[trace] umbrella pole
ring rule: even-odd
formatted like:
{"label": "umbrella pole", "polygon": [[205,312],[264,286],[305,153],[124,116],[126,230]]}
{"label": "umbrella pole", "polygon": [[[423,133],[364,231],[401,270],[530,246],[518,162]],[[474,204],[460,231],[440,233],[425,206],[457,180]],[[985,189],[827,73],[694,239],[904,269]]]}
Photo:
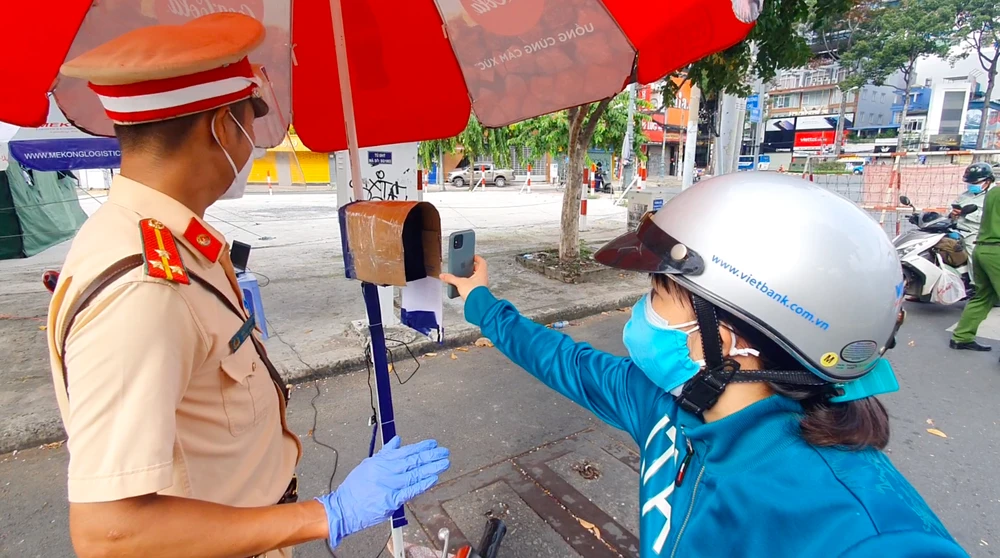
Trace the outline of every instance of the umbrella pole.
{"label": "umbrella pole", "polygon": [[[377,404],[378,423],[383,445],[396,435],[385,339],[378,290],[376,285],[366,282],[361,285],[369,321],[370,345],[375,373],[375,393]],[[404,545],[402,527],[407,524],[404,507],[400,507],[392,516],[391,522],[392,526],[391,534],[395,558],[403,558]]]}
{"label": "umbrella pole", "polygon": [[349,155],[351,177],[354,201],[362,200],[363,185],[362,181],[358,142],[349,67],[345,37],[345,29],[343,17],[342,0],[330,0],[331,11],[335,42],[335,48],[339,81]]}
{"label": "umbrella pole", "polygon": [[[396,435],[391,396],[390,380],[386,355],[386,347],[377,287],[373,284],[363,283],[362,289],[369,320],[372,356],[376,382],[377,413],[383,445]],[[345,28],[343,16],[342,0],[330,0],[331,12],[335,42],[335,49],[349,155],[353,197],[354,201],[362,201],[363,186],[356,125],[345,36]],[[403,527],[407,524],[404,507],[400,507],[392,516],[391,538],[394,558],[404,558]]]}

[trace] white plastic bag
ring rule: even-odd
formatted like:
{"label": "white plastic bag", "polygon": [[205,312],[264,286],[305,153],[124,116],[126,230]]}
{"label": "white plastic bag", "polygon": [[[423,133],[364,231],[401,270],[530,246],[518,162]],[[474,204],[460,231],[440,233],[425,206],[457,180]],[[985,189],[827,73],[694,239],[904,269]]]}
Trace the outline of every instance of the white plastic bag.
{"label": "white plastic bag", "polygon": [[944,270],[939,277],[932,289],[930,295],[931,301],[937,304],[950,305],[960,301],[966,296],[964,283],[959,275]]}

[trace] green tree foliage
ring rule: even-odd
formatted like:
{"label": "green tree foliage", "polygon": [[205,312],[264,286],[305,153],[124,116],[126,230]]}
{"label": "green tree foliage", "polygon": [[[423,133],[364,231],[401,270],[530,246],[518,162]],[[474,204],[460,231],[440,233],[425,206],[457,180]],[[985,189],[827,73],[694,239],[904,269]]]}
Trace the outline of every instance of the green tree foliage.
{"label": "green tree foliage", "polygon": [[838,62],[840,67],[845,73],[845,77],[839,81],[838,85],[841,92],[835,141],[834,144],[834,155],[840,155],[842,147],[847,103],[850,91],[856,91],[864,84],[864,77],[859,71],[860,62],[856,60],[843,61],[842,55],[850,50],[861,36],[865,25],[870,21],[872,14],[881,4],[883,0],[853,0],[852,4],[842,17],[832,18],[817,13],[812,23],[815,35],[823,46],[822,59]]}
{"label": "green tree foliage", "polygon": [[[957,13],[958,13],[956,35],[962,48],[961,57],[974,56],[986,73],[987,85],[985,95],[985,107],[992,98],[997,78],[1000,61],[1000,4],[995,0],[958,0]],[[982,150],[988,121],[988,111],[984,108],[975,147]]]}
{"label": "green tree foliage", "polygon": [[510,140],[511,134],[509,128],[484,128],[474,116],[471,114],[466,128],[457,136],[443,139],[421,142],[418,147],[418,157],[423,167],[430,168],[432,161],[437,159],[439,153],[452,153],[456,151],[459,145],[463,148],[463,156],[473,163],[478,157],[490,156],[497,165],[506,166],[511,164],[511,146]]}
{"label": "green tree foliage", "polygon": [[[557,156],[565,154],[568,160],[567,179],[561,216],[560,260],[565,264],[580,258],[579,225],[579,203],[582,193],[583,170],[589,147],[603,149],[619,154],[625,140],[628,121],[628,95],[623,93],[612,98],[520,122],[509,127],[512,134],[511,144],[528,147],[535,153],[551,153]],[[644,111],[652,107],[647,103],[638,99],[634,118],[633,152],[641,153],[640,147],[649,140],[642,131],[641,123],[651,117]]]}
{"label": "green tree foliage", "polygon": [[[886,80],[899,72],[905,85],[902,90],[904,101],[899,124],[904,124],[909,107],[909,95],[916,71],[916,63],[920,57],[932,55],[946,57],[954,41],[955,33],[956,3],[952,0],[901,0],[896,4],[885,4],[872,11],[871,16],[865,23],[859,37],[842,58],[845,63],[858,68],[858,82],[863,83],[885,84]],[[905,135],[900,133],[897,149],[902,150]]]}
{"label": "green tree foliage", "polygon": [[[560,111],[517,123],[509,127],[509,143],[516,147],[527,147],[534,153],[550,153],[557,157],[566,155],[569,143],[569,111]],[[625,139],[628,116],[628,93],[622,93],[613,98],[601,115],[597,116],[597,122],[588,148],[602,149],[619,155]],[[649,112],[653,107],[648,102],[637,100],[634,122],[635,129],[633,147],[633,151],[639,155],[642,145],[648,142],[648,138],[642,130],[642,123],[651,119]],[[599,103],[587,105],[587,120],[592,119]]]}
{"label": "green tree foliage", "polygon": [[[462,147],[464,157],[471,162],[480,156],[491,156],[497,165],[510,165],[511,148],[527,147],[535,154],[550,153],[557,157],[567,156],[569,160],[568,177],[568,182],[564,199],[562,218],[563,237],[560,242],[561,259],[568,262],[579,258],[579,209],[577,205],[582,191],[582,175],[587,151],[591,146],[619,154],[625,138],[628,118],[628,94],[621,94],[613,98],[526,120],[504,128],[483,128],[475,116],[471,116],[466,129],[457,137],[424,142],[419,145],[418,156],[422,165],[429,168],[440,152],[451,153]],[[649,140],[642,131],[641,122],[651,119],[647,111],[652,107],[644,101],[638,99],[634,119],[633,152],[641,154],[640,147]]]}

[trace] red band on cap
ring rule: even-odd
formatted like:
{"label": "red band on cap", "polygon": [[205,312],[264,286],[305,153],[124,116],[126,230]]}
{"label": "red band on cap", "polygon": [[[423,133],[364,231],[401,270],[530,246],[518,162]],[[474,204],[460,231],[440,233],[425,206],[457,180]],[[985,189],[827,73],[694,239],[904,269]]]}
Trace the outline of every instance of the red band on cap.
{"label": "red band on cap", "polygon": [[236,77],[254,78],[253,70],[248,58],[244,57],[240,61],[221,67],[193,74],[171,78],[119,85],[101,85],[89,84],[90,88],[99,95],[107,97],[134,97],[168,92]]}
{"label": "red band on cap", "polygon": [[108,117],[114,122],[120,124],[135,124],[147,122],[155,122],[206,111],[237,102],[251,97],[257,85],[252,85],[241,91],[174,107],[146,111],[122,113],[106,110]]}

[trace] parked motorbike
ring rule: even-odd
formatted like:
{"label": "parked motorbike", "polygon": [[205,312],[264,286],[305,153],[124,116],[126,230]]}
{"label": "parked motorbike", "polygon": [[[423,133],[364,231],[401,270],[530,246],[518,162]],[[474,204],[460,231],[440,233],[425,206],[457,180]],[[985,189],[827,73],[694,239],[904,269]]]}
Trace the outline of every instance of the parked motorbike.
{"label": "parked motorbike", "polygon": [[[502,541],[508,531],[504,522],[497,518],[489,518],[479,545],[478,550],[470,545],[459,548],[455,554],[455,558],[497,558]],[[450,555],[449,551],[450,533],[449,529],[443,528],[438,531],[438,538],[444,544],[440,554],[441,558],[446,558]]]}
{"label": "parked motorbike", "polygon": [[[918,228],[902,234],[892,240],[901,261],[905,283],[905,294],[912,300],[945,304],[953,303],[973,295],[975,291],[971,281],[969,253],[955,217],[934,211],[916,211],[908,197],[900,195],[900,203],[914,211],[906,220]],[[956,236],[965,260],[961,265],[951,265],[946,259],[950,254],[942,254],[942,241]],[[959,209],[960,217],[978,211],[978,205],[970,204]]]}

